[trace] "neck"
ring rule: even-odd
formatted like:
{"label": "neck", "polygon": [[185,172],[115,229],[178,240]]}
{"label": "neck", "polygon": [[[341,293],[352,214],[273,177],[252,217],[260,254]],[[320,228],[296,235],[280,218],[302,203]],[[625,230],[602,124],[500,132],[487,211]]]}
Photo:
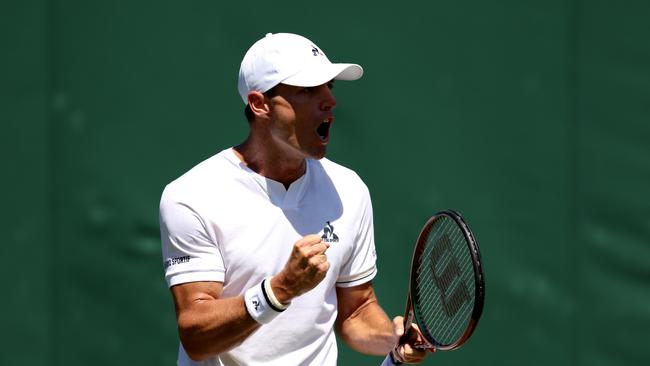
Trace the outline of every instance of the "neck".
{"label": "neck", "polygon": [[294,156],[274,147],[274,145],[268,141],[260,141],[251,134],[244,142],[233,148],[235,153],[242,162],[250,169],[260,175],[281,183],[287,188],[295,181],[305,174],[306,168],[306,157],[296,154]]}

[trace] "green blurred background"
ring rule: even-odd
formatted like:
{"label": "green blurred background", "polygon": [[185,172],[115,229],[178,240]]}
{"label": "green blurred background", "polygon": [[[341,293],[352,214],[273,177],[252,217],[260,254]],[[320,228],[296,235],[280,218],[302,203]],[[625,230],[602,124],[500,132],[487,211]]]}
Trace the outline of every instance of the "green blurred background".
{"label": "green blurred background", "polygon": [[[650,3],[646,0],[503,0],[499,1],[459,0],[381,2],[339,1],[132,1],[32,0],[0,2],[0,142],[2,165],[1,228],[4,239],[0,268],[4,289],[0,309],[0,365],[173,365],[178,345],[172,301],[163,279],[158,226],[158,201],[164,185],[200,161],[246,137],[247,127],[235,83],[240,60],[248,46],[268,32],[298,32],[315,41],[332,60],[362,63],[367,73],[359,82],[337,84],[337,123],[333,131],[330,158],[356,170],[369,186],[373,198],[380,273],[374,282],[382,304],[392,316],[403,312],[411,247],[425,219],[437,209],[454,208],[464,213],[478,237],[486,265],[487,293],[485,313],[473,338],[462,350],[432,355],[426,365],[650,365]],[[382,358],[357,355],[341,344],[340,365],[378,365]]]}

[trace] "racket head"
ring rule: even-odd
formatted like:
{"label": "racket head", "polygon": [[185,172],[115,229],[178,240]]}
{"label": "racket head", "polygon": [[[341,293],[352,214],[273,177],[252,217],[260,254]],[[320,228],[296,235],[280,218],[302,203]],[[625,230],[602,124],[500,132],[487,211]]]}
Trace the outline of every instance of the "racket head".
{"label": "racket head", "polygon": [[472,334],[482,313],[485,294],[484,277],[481,258],[478,245],[469,227],[460,214],[452,210],[439,211],[430,218],[424,226],[418,238],[413,255],[411,271],[409,300],[407,304],[406,323],[413,321],[417,324],[423,336],[432,348],[440,350],[453,350],[463,345]]}

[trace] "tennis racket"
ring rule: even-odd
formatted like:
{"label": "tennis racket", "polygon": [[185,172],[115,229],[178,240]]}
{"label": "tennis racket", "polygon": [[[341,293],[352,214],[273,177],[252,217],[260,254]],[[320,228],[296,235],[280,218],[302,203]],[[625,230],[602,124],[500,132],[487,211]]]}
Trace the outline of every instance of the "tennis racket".
{"label": "tennis racket", "polygon": [[[483,309],[485,288],[481,257],[477,243],[467,224],[459,213],[451,210],[437,212],[424,226],[417,240],[412,259],[409,292],[404,320],[404,328],[407,333],[400,340],[400,344],[406,343],[413,335],[408,333],[413,323],[417,324],[426,343],[416,345],[417,348],[444,350],[458,349],[469,339],[477,325]],[[388,355],[389,364],[398,365],[402,363],[392,355]]]}

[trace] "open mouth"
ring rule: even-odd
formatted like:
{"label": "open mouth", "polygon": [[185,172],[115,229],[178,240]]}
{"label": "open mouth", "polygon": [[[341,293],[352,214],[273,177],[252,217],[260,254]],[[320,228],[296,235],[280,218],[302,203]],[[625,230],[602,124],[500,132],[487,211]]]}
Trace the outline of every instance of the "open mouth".
{"label": "open mouth", "polygon": [[327,141],[329,137],[329,134],[331,125],[331,121],[329,120],[325,120],[317,127],[316,131],[322,141]]}

